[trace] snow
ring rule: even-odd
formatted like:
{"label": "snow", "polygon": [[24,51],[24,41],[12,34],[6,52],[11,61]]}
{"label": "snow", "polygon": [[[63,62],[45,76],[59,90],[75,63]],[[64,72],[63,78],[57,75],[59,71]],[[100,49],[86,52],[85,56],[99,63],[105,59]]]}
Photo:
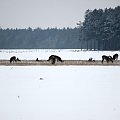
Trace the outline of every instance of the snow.
{"label": "snow", "polygon": [[67,120],[65,119],[74,120],[120,120],[120,83],[119,76],[120,67],[115,67],[111,66],[107,67],[99,66],[96,67],[92,66],[56,66],[31,66],[33,67],[28,66],[24,67],[16,66],[6,66],[8,67],[1,66],[0,69],[0,119],[3,120],[43,120]]}
{"label": "snow", "polygon": [[[0,120],[119,120],[120,118],[120,75],[119,70],[120,72],[120,66],[0,66]],[[57,51],[61,56],[62,54],[64,58],[66,53],[70,55],[80,53],[80,51],[71,51],[71,54],[67,51]],[[0,52],[1,56],[3,53],[3,57],[6,58],[10,56],[15,53],[15,49],[13,52],[4,51]],[[24,58],[24,55],[29,56],[28,54],[34,54],[36,53],[31,51],[21,53],[21,52],[17,50],[16,55],[19,55]],[[88,54],[91,52],[93,56],[97,55],[98,56],[104,52],[98,52],[96,53],[89,51],[90,52],[84,51],[81,52]],[[56,54],[56,51],[51,51],[47,51],[45,56],[55,53]],[[106,50],[107,54],[113,54],[117,52],[107,52]],[[42,51],[41,54],[42,57]]]}
{"label": "snow", "polygon": [[110,55],[112,56],[117,53],[118,54],[120,54],[120,51],[90,51],[82,50],[82,51],[79,49],[19,49],[21,50],[17,49],[7,50],[5,49],[1,49],[0,52],[0,59],[7,59],[7,60],[12,56],[16,56],[20,59],[27,60],[36,60],[36,58],[42,59],[42,60],[50,58],[48,57],[53,54],[56,55],[60,56],[62,59],[66,60],[70,59],[68,60],[84,60],[88,59],[87,60],[92,57],[92,58],[96,60],[100,60],[102,59],[102,55]]}

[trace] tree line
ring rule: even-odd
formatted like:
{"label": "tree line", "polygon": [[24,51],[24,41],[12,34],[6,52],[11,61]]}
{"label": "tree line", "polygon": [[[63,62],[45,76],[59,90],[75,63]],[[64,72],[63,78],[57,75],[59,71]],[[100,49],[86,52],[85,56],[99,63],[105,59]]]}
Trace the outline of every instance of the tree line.
{"label": "tree line", "polygon": [[29,27],[28,29],[0,29],[0,49],[54,49],[69,48],[67,49],[74,48],[79,48],[79,42],[78,37],[79,35],[78,28],[73,28],[75,29],[69,28],[58,29],[56,28],[51,28],[43,29],[39,28],[33,29]]}
{"label": "tree line", "polygon": [[[106,50],[120,50],[120,6],[118,6],[113,9],[111,8],[107,9],[107,8],[103,10],[101,9],[94,9],[93,11],[89,10],[88,9],[85,13],[85,19],[83,23],[79,22],[79,26],[80,30],[79,37],[82,44],[83,41],[83,44],[86,40],[86,48],[89,49]],[[81,49],[83,47],[84,47],[81,43]]]}
{"label": "tree line", "polygon": [[33,29],[29,27],[30,28],[24,29],[9,29],[11,28],[4,29],[0,28],[0,49],[80,49],[99,50],[120,50],[120,6],[118,6],[114,8],[107,8],[103,10],[103,9],[86,10],[85,15],[85,20],[82,22],[77,23],[78,26],[74,28],[62,28],[64,29],[52,28],[43,29],[39,28]]}

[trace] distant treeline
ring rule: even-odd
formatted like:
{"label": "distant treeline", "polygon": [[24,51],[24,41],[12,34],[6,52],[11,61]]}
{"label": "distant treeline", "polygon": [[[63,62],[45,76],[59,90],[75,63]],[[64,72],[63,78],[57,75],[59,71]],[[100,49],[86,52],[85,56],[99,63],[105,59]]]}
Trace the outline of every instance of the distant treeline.
{"label": "distant treeline", "polygon": [[84,22],[79,22],[77,27],[75,28],[62,28],[64,29],[52,28],[43,29],[39,28],[33,29],[29,27],[28,29],[8,29],[10,28],[4,29],[0,28],[0,49],[85,49],[104,50],[120,50],[120,6],[118,6],[118,7],[106,9],[102,10],[102,9],[87,10],[85,13],[85,18]]}
{"label": "distant treeline", "polygon": [[4,29],[6,30],[0,29],[0,48],[11,49],[11,48],[16,49],[20,49],[18,48],[25,49],[37,49],[42,48],[40,49],[47,48],[45,49],[58,48],[79,48],[80,44],[79,43],[79,38],[78,40],[79,35],[78,28],[70,29],[72,28],[60,29],[55,28],[41,29],[39,28],[35,29],[30,28],[26,29]]}

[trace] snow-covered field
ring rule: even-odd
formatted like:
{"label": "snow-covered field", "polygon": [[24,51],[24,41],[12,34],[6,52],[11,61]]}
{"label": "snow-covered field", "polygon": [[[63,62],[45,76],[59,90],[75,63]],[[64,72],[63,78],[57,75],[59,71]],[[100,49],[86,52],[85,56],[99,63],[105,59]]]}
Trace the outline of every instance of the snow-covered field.
{"label": "snow-covered field", "polygon": [[[36,60],[36,58],[42,59],[45,60],[43,59],[48,59],[51,54],[52,56],[52,54],[60,56],[62,59],[67,60],[84,60],[88,59],[87,60],[91,57],[96,60],[101,60],[102,55],[109,55],[113,56],[116,53],[120,55],[120,51],[90,51],[82,50],[82,51],[79,49],[20,49],[22,50],[17,49],[11,50],[7,50],[1,49],[0,52],[0,59],[8,59],[12,56],[16,56],[20,59],[31,60],[29,59],[34,60]],[[119,58],[120,60],[120,57]]]}
{"label": "snow-covered field", "polygon": [[[120,120],[120,67],[118,66],[0,66],[0,120]],[[77,50],[66,51],[62,50],[52,51],[49,50],[44,53],[39,52],[43,50],[36,50],[36,54],[32,50],[26,52],[14,50],[15,51],[7,51],[3,50],[5,51],[0,51],[0,59],[8,59],[10,56],[15,55],[21,58],[28,58],[33,59],[33,55],[37,55],[34,57],[38,57],[46,60],[49,55],[54,54],[60,55],[67,59],[87,59],[93,56],[97,59],[103,54],[112,55],[115,53],[119,53],[119,51],[111,52],[105,51],[107,52],[95,52],[89,51],[89,52]]]}

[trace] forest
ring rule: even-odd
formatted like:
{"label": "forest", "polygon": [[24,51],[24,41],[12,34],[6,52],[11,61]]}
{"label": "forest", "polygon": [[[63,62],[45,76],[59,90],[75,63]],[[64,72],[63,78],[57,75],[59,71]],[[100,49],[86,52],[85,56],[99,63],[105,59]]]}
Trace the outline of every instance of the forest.
{"label": "forest", "polygon": [[36,49],[60,49],[75,48],[79,48],[79,42],[78,35],[79,37],[78,29],[76,28],[72,29],[68,28],[61,29],[53,28],[41,29],[39,28],[33,29],[29,27],[28,29],[4,29],[6,30],[1,29],[0,32],[0,48],[3,49]]}
{"label": "forest", "polygon": [[0,27],[0,49],[78,49],[97,50],[120,50],[120,6],[118,6],[114,8],[97,9],[91,10],[86,10],[85,14],[85,18],[83,22],[79,21],[77,24],[77,27],[73,28],[64,28],[60,29],[56,28],[51,28],[43,29],[39,27],[35,29],[30,28],[32,27],[21,29],[15,28],[17,29],[10,28],[4,29]]}
{"label": "forest", "polygon": [[[79,36],[81,43],[83,42],[81,41],[86,41],[86,48],[89,49],[106,50],[120,50],[120,6],[118,6],[113,9],[111,8],[107,9],[107,7],[105,10],[99,9],[100,10],[94,9],[93,11],[89,10],[86,11],[85,15],[85,19],[83,23],[79,22],[80,32]],[[81,45],[82,48],[82,44]]]}

